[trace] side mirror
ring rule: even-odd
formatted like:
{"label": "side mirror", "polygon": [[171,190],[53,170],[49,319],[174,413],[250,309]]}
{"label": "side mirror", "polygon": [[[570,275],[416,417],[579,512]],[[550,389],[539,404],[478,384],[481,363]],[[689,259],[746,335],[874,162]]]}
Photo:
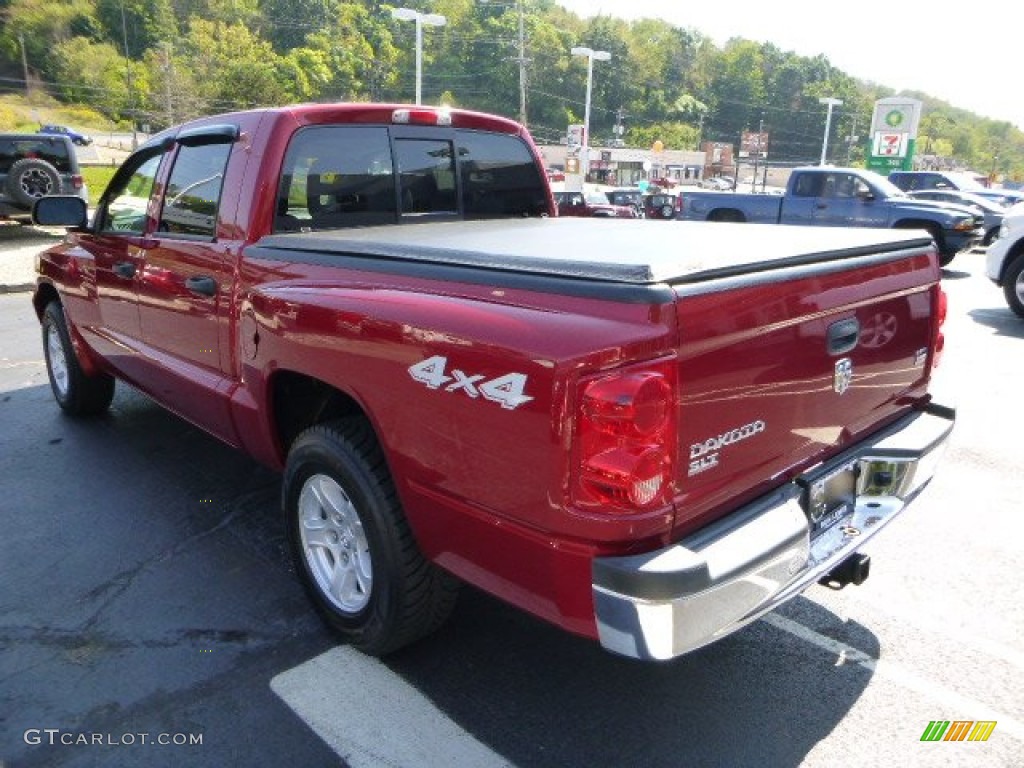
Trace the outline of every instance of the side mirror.
{"label": "side mirror", "polygon": [[88,221],[88,211],[86,203],[81,197],[69,195],[56,195],[39,198],[34,204],[32,211],[32,220],[35,225],[46,226],[85,227]]}

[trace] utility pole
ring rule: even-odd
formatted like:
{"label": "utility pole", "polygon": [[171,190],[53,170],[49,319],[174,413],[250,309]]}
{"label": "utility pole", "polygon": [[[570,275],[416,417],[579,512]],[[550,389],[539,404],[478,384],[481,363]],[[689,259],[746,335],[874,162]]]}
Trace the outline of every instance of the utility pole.
{"label": "utility pole", "polygon": [[527,71],[526,66],[529,61],[526,57],[525,52],[524,1],[524,0],[517,0],[518,12],[518,55],[514,60],[519,64],[519,87],[520,95],[519,118],[520,123],[525,126],[527,122]]}
{"label": "utility pole", "polygon": [[624,140],[623,138],[625,129],[623,124],[624,114],[624,108],[620,106],[616,112],[616,121],[612,131],[615,137],[613,146],[620,147],[625,146]]}
{"label": "utility pole", "polygon": [[135,106],[135,98],[128,47],[127,27],[124,4],[122,2],[121,7],[121,13],[126,79],[126,84],[128,92],[129,104],[129,113],[132,125],[132,151],[138,148],[137,125],[137,118]]}
{"label": "utility pole", "polygon": [[27,97],[30,93],[29,78],[29,73],[27,61],[27,55],[25,45],[24,36],[19,33],[18,38],[20,43],[25,87],[25,93]]}
{"label": "utility pole", "polygon": [[857,127],[858,117],[855,111],[852,118],[852,123],[851,132],[848,138],[847,165],[851,165],[853,161],[854,148],[858,140],[857,131]]}
{"label": "utility pole", "polygon": [[754,164],[753,175],[751,183],[751,191],[752,193],[756,191],[757,178],[758,172],[758,162],[761,152],[762,146],[761,146],[763,130],[763,116],[759,121],[758,132],[754,157]]}
{"label": "utility pole", "polygon": [[170,126],[175,124],[172,94],[173,64],[172,51],[172,43],[168,40],[162,47],[164,59],[162,68],[164,72],[166,125]]}

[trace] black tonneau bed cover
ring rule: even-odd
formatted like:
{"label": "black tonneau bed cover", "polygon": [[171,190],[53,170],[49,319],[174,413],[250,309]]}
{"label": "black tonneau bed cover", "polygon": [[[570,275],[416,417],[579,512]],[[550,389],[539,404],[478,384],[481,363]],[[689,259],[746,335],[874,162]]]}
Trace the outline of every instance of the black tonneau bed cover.
{"label": "black tonneau bed cover", "polygon": [[287,258],[287,251],[296,254],[318,253],[464,267],[638,285],[699,282],[708,279],[879,254],[897,258],[910,249],[927,248],[932,241],[925,231],[857,228],[836,228],[695,222],[664,223],[622,219],[602,220],[568,218],[439,222],[269,235],[249,248],[250,257]]}

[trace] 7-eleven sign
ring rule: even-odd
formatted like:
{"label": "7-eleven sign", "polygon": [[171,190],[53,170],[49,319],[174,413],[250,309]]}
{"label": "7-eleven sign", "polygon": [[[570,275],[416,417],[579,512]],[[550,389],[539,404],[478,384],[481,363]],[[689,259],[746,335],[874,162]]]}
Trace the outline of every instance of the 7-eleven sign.
{"label": "7-eleven sign", "polygon": [[896,157],[901,158],[906,157],[909,133],[897,133],[880,131],[875,133],[873,143],[873,149],[872,154],[879,157]]}

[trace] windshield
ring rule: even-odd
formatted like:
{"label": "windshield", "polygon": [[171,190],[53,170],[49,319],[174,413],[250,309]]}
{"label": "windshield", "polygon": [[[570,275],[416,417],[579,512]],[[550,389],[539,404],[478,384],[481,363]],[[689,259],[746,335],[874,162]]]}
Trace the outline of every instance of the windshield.
{"label": "windshield", "polygon": [[1005,208],[995,201],[980,195],[972,193],[963,193],[962,198],[966,203],[976,205],[984,210],[992,212],[1000,212]]}
{"label": "windshield", "polygon": [[891,197],[907,197],[906,193],[886,178],[872,171],[862,171],[864,180],[874,188],[883,193],[884,196]]}
{"label": "windshield", "polygon": [[969,174],[963,173],[957,173],[953,172],[947,174],[950,180],[954,181],[959,189],[964,190],[979,190],[986,188]]}
{"label": "windshield", "polygon": [[604,194],[597,192],[587,192],[585,196],[586,202],[591,205],[608,205],[609,203],[608,199]]}

